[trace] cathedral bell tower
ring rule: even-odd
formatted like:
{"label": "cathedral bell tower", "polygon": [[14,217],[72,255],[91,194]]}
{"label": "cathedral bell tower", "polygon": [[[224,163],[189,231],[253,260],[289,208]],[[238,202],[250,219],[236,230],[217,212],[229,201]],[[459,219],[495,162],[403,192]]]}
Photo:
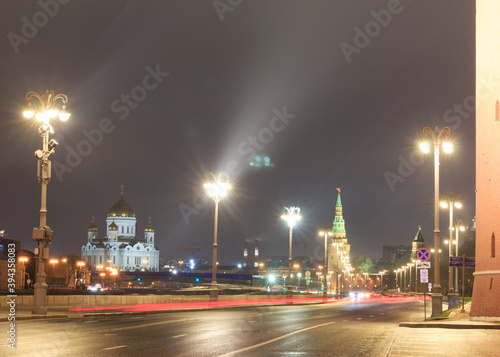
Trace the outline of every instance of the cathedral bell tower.
{"label": "cathedral bell tower", "polygon": [[149,217],[149,223],[146,227],[144,233],[145,231],[145,238],[146,244],[148,244],[154,246],[154,229],[151,223],[151,217]]}

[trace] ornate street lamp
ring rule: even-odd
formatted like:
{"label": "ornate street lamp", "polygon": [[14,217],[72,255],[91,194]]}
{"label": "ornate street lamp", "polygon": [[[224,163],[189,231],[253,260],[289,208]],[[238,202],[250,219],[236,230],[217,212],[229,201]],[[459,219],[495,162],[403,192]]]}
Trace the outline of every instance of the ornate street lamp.
{"label": "ornate street lamp", "polygon": [[207,181],[204,185],[207,195],[215,202],[214,234],[213,253],[212,276],[212,288],[210,292],[210,298],[212,301],[218,299],[218,293],[216,277],[217,269],[217,244],[218,222],[218,206],[220,201],[227,195],[227,191],[232,188],[229,182],[229,174],[225,172],[220,172],[216,174],[210,173],[207,174]]}
{"label": "ornate street lamp", "polygon": [[293,228],[296,224],[301,218],[300,213],[300,208],[296,207],[284,207],[285,213],[280,217],[288,223],[289,229],[289,263],[288,280],[288,284],[286,290],[289,297],[291,296],[292,292],[291,271],[292,273],[292,234]]}
{"label": "ornate street lamp", "polygon": [[[439,214],[439,160],[440,146],[442,145],[445,152],[450,154],[453,150],[453,146],[451,142],[451,130],[448,126],[441,129],[441,130],[436,126],[434,130],[429,127],[425,127],[423,130],[423,138],[424,140],[420,145],[421,150],[425,153],[429,153],[432,145],[434,149],[434,168],[435,176],[434,178],[435,194],[434,204],[435,208],[434,250],[439,251],[440,245]],[[438,316],[442,314],[442,301],[443,297],[441,293],[441,289],[439,261],[439,254],[434,254],[434,280],[432,288],[433,292],[432,297],[432,317]]]}
{"label": "ornate street lamp", "polygon": [[324,236],[324,264],[325,272],[324,276],[325,278],[323,295],[326,299],[328,291],[327,293],[327,291],[328,283],[327,285],[328,265],[328,254],[327,256],[328,250],[328,236],[332,236],[333,235],[332,228],[331,226],[324,226],[326,227],[322,227],[321,231],[319,233],[320,236]]}
{"label": "ornate street lamp", "polygon": [[46,203],[47,197],[47,186],[51,178],[51,162],[48,157],[55,152],[55,147],[59,144],[54,140],[49,140],[49,133],[53,133],[53,129],[50,123],[50,119],[58,118],[63,121],[69,120],[70,114],[65,110],[68,100],[66,94],[54,94],[54,91],[47,91],[42,95],[32,91],[28,92],[26,96],[26,108],[23,112],[24,117],[29,118],[34,118],[42,123],[38,130],[42,138],[42,150],[35,151],[35,156],[38,160],[37,165],[37,174],[38,182],[41,183],[41,198],[40,223],[38,227],[33,228],[33,241],[38,242],[37,255],[38,262],[34,288],[34,304],[32,314],[47,314],[46,300],[47,288],[45,268],[45,263],[49,256],[49,249],[46,247],[51,244],[53,237],[53,232],[46,223],[47,213]]}
{"label": "ornate street lamp", "polygon": [[[440,205],[444,208],[449,208],[450,213],[449,234],[449,257],[453,256],[452,255],[452,245],[453,237],[452,239],[453,223],[453,208],[461,208],[460,195],[455,193],[456,194],[441,194],[441,200]],[[448,265],[449,273],[449,282],[448,303],[450,309],[454,307],[458,296],[459,295],[455,294],[453,283],[453,268]]]}

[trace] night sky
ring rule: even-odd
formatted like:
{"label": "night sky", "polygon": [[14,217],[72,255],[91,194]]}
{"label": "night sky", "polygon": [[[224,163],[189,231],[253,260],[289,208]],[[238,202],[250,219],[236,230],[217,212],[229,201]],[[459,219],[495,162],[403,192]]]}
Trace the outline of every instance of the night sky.
{"label": "night sky", "polygon": [[[475,4],[471,0],[282,1],[59,1],[48,1],[47,11],[34,1],[4,1],[0,3],[0,136],[1,164],[0,187],[0,229],[32,251],[31,231],[39,223],[40,187],[36,180],[36,162],[33,153],[42,146],[36,121],[21,117],[26,91],[66,93],[71,117],[68,122],[53,121],[53,138],[59,142],[53,160],[52,181],[48,187],[48,225],[55,231],[50,255],[78,254],[87,240],[87,230],[94,215],[100,236],[106,235],[106,213],[120,196],[120,184],[125,185],[125,198],[135,210],[140,238],[151,215],[161,257],[187,257],[194,242],[197,255],[211,260],[214,206],[199,194],[207,171],[231,171],[234,189],[220,205],[219,228],[219,260],[224,264],[241,263],[245,239],[253,250],[253,239],[260,238],[261,256],[288,255],[288,228],[280,218],[283,206],[299,206],[304,218],[294,233],[294,255],[303,255],[305,243],[308,256],[321,259],[323,243],[317,228],[332,224],[339,186],[352,258],[365,254],[380,259],[383,245],[410,245],[420,224],[427,244],[433,240],[434,158],[411,155],[424,126],[451,126],[456,146],[453,155],[441,154],[441,193],[461,193],[465,207],[456,215],[470,224],[474,214],[474,101],[475,87],[474,48]],[[249,165],[254,152],[271,157],[273,167],[257,168]],[[448,211],[441,212],[441,235],[447,235]],[[72,150],[86,153],[80,160],[67,157]],[[398,168],[412,156],[413,165]],[[387,177],[400,177],[389,186]],[[108,133],[96,134],[101,124]],[[85,133],[95,140],[89,147]]]}

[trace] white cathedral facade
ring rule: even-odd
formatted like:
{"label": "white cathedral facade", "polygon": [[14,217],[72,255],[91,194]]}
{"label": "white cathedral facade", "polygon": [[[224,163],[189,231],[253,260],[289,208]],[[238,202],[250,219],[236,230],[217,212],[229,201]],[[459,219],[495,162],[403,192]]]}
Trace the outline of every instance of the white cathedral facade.
{"label": "white cathedral facade", "polygon": [[81,251],[81,258],[85,260],[89,268],[94,271],[101,271],[109,267],[117,268],[121,271],[142,271],[159,272],[159,251],[154,247],[154,242],[155,231],[151,224],[151,217],[144,231],[144,237],[137,237],[135,211],[125,200],[123,192],[124,187],[122,184],[121,189],[121,195],[117,202],[108,210],[106,222],[107,228],[105,237],[98,237],[98,229],[93,219],[88,231],[87,244],[82,246]]}

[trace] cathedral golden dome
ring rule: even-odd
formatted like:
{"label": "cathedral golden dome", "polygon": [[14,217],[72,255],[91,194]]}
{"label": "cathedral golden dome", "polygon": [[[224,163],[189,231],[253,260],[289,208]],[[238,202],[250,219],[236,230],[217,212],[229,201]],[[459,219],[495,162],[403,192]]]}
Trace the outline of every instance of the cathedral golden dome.
{"label": "cathedral golden dome", "polygon": [[97,232],[98,230],[97,226],[95,224],[94,219],[94,215],[92,218],[92,222],[90,226],[89,227],[88,231],[91,232]]}
{"label": "cathedral golden dome", "polygon": [[108,210],[107,216],[110,217],[135,217],[135,212],[133,208],[125,201],[123,193],[124,186],[122,184],[121,189],[121,195],[117,202]]}
{"label": "cathedral golden dome", "polygon": [[147,227],[146,225],[145,232],[154,232],[154,229],[151,223],[151,217],[149,217],[149,223]]}

